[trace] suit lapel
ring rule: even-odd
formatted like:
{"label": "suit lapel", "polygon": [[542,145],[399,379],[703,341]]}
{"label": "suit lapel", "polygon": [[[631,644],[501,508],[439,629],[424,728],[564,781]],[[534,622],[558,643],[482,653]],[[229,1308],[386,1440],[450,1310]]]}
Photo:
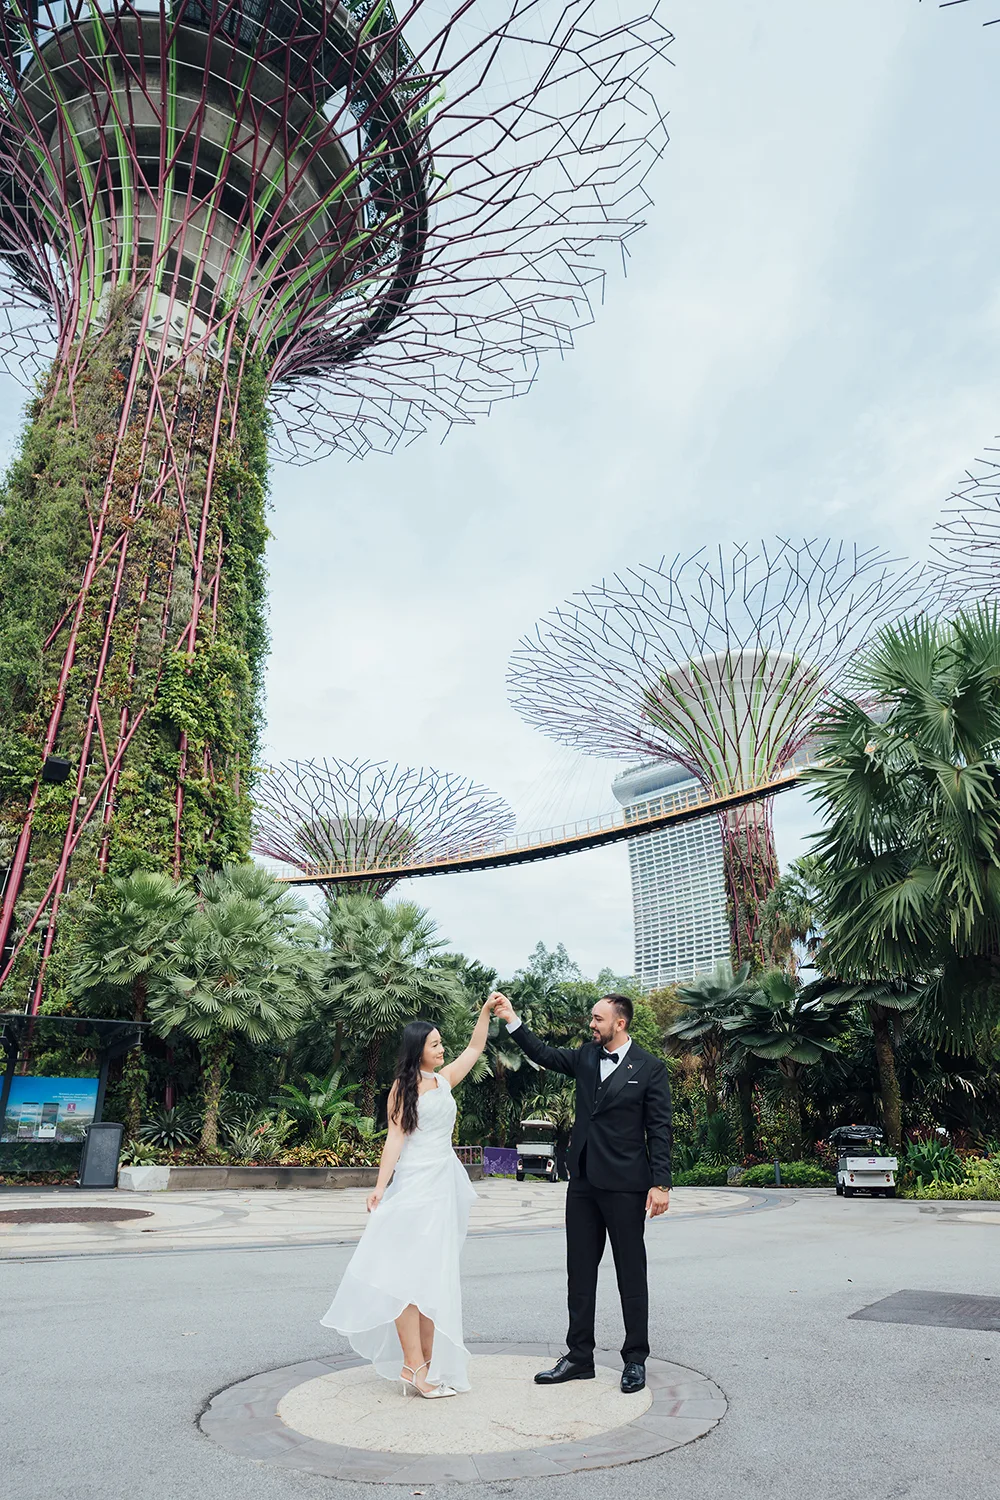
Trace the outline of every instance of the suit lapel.
{"label": "suit lapel", "polygon": [[592,1115],[596,1107],[598,1090],[600,1086],[600,1048],[592,1047],[593,1057],[591,1064],[587,1084],[589,1091],[588,1103]]}
{"label": "suit lapel", "polygon": [[[628,1082],[636,1080],[645,1064],[646,1057],[633,1042],[626,1056],[617,1065],[612,1075],[607,1081],[596,1101],[594,1109],[595,1114],[606,1108]],[[598,1082],[600,1075],[600,1064],[598,1060],[597,1074]]]}

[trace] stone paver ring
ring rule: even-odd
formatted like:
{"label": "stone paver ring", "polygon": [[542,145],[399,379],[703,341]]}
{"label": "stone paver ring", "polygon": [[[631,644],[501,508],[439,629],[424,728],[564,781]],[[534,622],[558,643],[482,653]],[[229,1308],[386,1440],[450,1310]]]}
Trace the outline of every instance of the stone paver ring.
{"label": "stone paver ring", "polygon": [[199,1419],[202,1431],[233,1454],[330,1478],[388,1484],[479,1482],[562,1475],[655,1457],[704,1436],[722,1419],[728,1406],[722,1392],[706,1376],[682,1366],[653,1358],[647,1362],[647,1390],[634,1396],[619,1391],[621,1360],[606,1351],[596,1352],[597,1379],[551,1387],[534,1386],[533,1374],[563,1351],[548,1344],[473,1343],[472,1390],[444,1403],[404,1399],[400,1386],[382,1379],[354,1354],[311,1360],[258,1374],[216,1394]]}

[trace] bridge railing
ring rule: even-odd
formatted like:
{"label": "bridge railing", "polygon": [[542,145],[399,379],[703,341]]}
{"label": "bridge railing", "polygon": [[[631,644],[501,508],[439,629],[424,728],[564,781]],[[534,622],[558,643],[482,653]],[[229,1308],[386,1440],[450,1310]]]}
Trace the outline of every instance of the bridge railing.
{"label": "bridge railing", "polygon": [[731,805],[740,799],[765,797],[769,789],[780,790],[796,780],[803,769],[817,763],[809,754],[801,752],[774,777],[753,787],[723,790],[698,786],[641,800],[641,812],[630,807],[599,817],[573,821],[526,833],[512,835],[498,841],[482,841],[442,855],[425,857],[402,856],[372,866],[360,864],[355,860],[296,866],[300,876],[291,878],[356,875],[361,879],[377,873],[418,868],[422,870],[490,857],[500,860],[506,855],[550,846],[571,845],[590,836],[628,830],[640,835],[644,824],[657,822],[672,814],[704,807],[707,817],[719,806]]}

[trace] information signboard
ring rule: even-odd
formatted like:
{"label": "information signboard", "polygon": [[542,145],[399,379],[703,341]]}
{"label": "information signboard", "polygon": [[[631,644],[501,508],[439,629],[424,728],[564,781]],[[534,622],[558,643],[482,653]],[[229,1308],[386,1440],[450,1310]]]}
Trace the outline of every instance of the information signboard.
{"label": "information signboard", "polygon": [[12,1080],[0,1136],[0,1142],[82,1142],[86,1129],[94,1120],[98,1090],[98,1078],[59,1078],[35,1076],[15,1076]]}

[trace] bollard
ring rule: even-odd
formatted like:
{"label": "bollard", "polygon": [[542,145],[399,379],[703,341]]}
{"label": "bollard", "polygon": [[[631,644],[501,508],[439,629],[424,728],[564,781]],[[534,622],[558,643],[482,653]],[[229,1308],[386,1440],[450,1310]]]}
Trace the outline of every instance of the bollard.
{"label": "bollard", "polygon": [[781,1174],[779,1161],[776,1157],[774,1161],[774,1178],[775,1186],[780,1187],[781,1185]]}

